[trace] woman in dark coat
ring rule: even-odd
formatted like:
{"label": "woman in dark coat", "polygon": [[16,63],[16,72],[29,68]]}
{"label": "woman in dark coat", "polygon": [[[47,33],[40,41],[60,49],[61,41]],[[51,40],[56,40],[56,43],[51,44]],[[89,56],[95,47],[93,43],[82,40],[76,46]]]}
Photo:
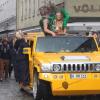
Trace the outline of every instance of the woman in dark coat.
{"label": "woman in dark coat", "polygon": [[29,81],[29,68],[28,55],[24,55],[23,52],[23,48],[28,47],[28,45],[25,40],[24,38],[19,38],[21,39],[17,39],[14,46],[16,54],[15,70],[15,74],[16,82],[17,80],[20,84],[21,85],[25,85],[23,86],[28,85]]}

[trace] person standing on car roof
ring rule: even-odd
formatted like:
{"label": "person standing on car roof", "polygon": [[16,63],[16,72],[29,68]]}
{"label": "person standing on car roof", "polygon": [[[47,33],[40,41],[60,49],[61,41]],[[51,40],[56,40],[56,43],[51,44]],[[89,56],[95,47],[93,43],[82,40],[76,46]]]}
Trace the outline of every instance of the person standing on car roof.
{"label": "person standing on car roof", "polygon": [[[57,11],[57,8],[56,10],[55,5],[50,4],[50,7],[48,7],[50,8],[46,7],[42,8],[42,10],[40,10],[41,16],[42,14],[43,17],[40,21],[40,25],[44,32],[47,37],[48,35],[51,36],[63,35],[68,31],[66,30],[67,24],[68,22],[70,17],[68,13],[69,12],[65,12],[67,11],[63,8],[61,8],[61,9]],[[47,12],[42,13],[41,12],[43,12],[43,10],[46,11]],[[48,9],[47,10],[44,10],[44,9]],[[44,13],[45,16],[43,16]],[[48,10],[49,9],[49,12]]]}

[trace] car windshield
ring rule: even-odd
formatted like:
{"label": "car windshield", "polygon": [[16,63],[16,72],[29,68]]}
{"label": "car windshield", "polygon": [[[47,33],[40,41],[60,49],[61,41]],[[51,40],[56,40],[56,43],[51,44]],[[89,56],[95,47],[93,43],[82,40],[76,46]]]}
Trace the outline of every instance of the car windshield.
{"label": "car windshield", "polygon": [[36,52],[91,52],[96,51],[98,50],[95,42],[93,38],[91,37],[40,37],[39,39],[38,37],[37,43]]}

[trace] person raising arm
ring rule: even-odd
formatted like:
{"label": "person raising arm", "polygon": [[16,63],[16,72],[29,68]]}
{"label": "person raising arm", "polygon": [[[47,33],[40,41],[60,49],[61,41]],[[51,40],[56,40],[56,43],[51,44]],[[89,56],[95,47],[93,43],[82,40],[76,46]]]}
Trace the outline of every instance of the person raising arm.
{"label": "person raising arm", "polygon": [[68,13],[63,9],[62,10],[55,13],[55,16],[50,17],[52,16],[47,17],[49,18],[44,19],[43,24],[43,29],[46,34],[54,36],[60,35],[64,35],[67,31],[66,26],[67,28],[67,24],[68,22],[70,17]]}
{"label": "person raising arm", "polygon": [[48,19],[44,19],[43,24],[44,28],[43,26],[45,34],[46,35],[56,36],[56,33],[54,32],[48,28],[49,26],[48,27],[49,21]]}

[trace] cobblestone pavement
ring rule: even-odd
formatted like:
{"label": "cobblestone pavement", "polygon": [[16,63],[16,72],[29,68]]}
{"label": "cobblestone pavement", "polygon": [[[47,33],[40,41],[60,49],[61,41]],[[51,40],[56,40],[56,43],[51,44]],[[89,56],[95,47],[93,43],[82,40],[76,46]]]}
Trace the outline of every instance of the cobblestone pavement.
{"label": "cobblestone pavement", "polygon": [[0,100],[33,100],[32,96],[24,92],[20,92],[19,87],[18,89],[18,84],[16,83],[14,79],[8,79],[8,80],[1,82],[0,83]]}

